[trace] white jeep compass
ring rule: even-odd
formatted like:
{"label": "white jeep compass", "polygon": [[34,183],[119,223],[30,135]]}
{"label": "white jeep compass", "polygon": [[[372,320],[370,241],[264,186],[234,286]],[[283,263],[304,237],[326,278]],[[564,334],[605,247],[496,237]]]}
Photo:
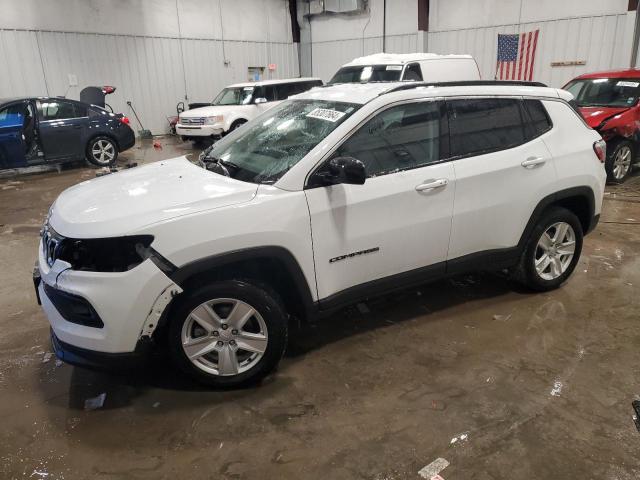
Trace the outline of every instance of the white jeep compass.
{"label": "white jeep compass", "polygon": [[509,269],[514,278],[536,291],[556,288],[569,277],[579,260],[584,236],[597,225],[606,177],[604,143],[569,104],[569,93],[535,84],[478,81],[443,84],[396,83],[339,85],[311,90],[274,107],[215,144],[199,165],[179,157],[77,184],[62,193],[51,208],[43,233],[35,279],[39,298],[52,327],[52,339],[58,357],[67,362],[94,366],[127,361],[144,353],[149,345],[167,349],[177,365],[200,381],[216,386],[238,385],[260,379],[275,367],[285,351],[289,319],[311,320],[361,299],[448,275],[479,269]]}

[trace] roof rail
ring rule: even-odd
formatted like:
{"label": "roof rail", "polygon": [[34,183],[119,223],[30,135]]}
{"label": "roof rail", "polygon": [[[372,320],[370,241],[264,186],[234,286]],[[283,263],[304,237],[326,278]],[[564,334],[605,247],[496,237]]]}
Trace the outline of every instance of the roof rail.
{"label": "roof rail", "polygon": [[493,86],[514,85],[536,87],[547,87],[547,85],[540,82],[508,80],[472,80],[468,81],[433,82],[406,82],[406,84],[396,86],[382,92],[378,96],[398,91],[407,90],[420,87],[443,87],[466,86]]}

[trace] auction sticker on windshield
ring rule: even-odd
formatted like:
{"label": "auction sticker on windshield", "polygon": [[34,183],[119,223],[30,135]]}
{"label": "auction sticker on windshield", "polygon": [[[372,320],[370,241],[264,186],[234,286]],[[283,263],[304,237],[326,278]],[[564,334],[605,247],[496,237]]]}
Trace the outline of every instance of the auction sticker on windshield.
{"label": "auction sticker on windshield", "polygon": [[618,81],[616,85],[622,87],[631,87],[635,88],[639,86],[640,84],[640,82],[624,81]]}
{"label": "auction sticker on windshield", "polygon": [[306,115],[307,117],[320,119],[332,122],[336,122],[342,118],[346,113],[329,109],[320,108],[316,108],[310,112]]}

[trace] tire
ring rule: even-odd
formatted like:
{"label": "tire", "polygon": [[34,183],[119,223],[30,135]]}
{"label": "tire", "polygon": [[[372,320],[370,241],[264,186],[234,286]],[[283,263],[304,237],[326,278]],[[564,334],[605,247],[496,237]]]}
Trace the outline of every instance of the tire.
{"label": "tire", "polygon": [[[512,274],[515,280],[529,288],[536,291],[549,291],[557,288],[571,275],[579,260],[583,242],[583,231],[579,219],[570,211],[561,207],[552,207],[544,212],[531,233],[519,262]],[[569,252],[573,247],[573,253],[571,257],[560,252]],[[563,230],[558,228],[567,226],[566,233],[562,235]],[[548,235],[547,242],[543,238],[544,233]],[[559,233],[562,238],[556,238]],[[546,262],[546,268],[542,268]],[[560,243],[560,248],[556,245]],[[549,262],[545,258],[545,254]]]}
{"label": "tire", "polygon": [[100,136],[93,138],[88,142],[86,150],[86,158],[88,162],[99,167],[105,167],[114,165],[118,157],[119,152],[117,144],[113,139],[105,136]]}
{"label": "tire", "polygon": [[[172,313],[168,334],[168,341],[172,359],[179,368],[198,382],[209,386],[227,388],[255,384],[275,369],[285,351],[288,332],[288,316],[280,300],[275,293],[246,281],[228,280],[213,283],[202,287],[187,295]],[[246,322],[242,327],[242,313],[248,314]],[[241,347],[250,348],[254,351],[245,350]]]}
{"label": "tire", "polygon": [[619,184],[623,183],[630,174],[632,170],[632,166],[635,159],[635,147],[632,141],[626,140],[619,140],[610,143],[607,147],[607,157],[605,163],[605,168],[607,175],[608,183]]}

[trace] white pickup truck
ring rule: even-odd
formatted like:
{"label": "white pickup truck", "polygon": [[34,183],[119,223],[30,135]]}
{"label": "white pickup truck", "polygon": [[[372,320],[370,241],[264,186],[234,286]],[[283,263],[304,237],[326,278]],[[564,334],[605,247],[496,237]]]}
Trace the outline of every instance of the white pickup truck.
{"label": "white pickup truck", "polygon": [[242,83],[231,85],[222,90],[209,106],[186,111],[180,114],[176,126],[176,133],[181,136],[183,140],[192,140],[197,141],[209,138],[217,139],[234,130],[265,111],[291,96],[322,85],[322,80],[315,78],[297,78],[293,79],[275,80]]}

